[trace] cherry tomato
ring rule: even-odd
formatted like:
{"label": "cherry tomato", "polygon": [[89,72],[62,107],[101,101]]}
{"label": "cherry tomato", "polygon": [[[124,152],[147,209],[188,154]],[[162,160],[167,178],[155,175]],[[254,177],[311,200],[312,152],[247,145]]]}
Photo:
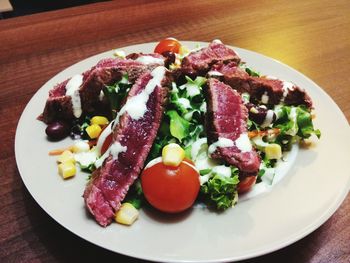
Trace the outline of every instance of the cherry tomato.
{"label": "cherry tomato", "polygon": [[103,143],[102,147],[101,148],[101,155],[105,153],[108,149],[112,142],[113,135],[112,133],[108,135]]}
{"label": "cherry tomato", "polygon": [[149,203],[160,211],[171,213],[181,212],[192,206],[198,194],[200,187],[199,174],[193,166],[185,161],[182,161],[178,167],[167,166],[160,162],[144,170],[141,175],[141,182],[143,191],[146,198]]}
{"label": "cherry tomato", "polygon": [[246,192],[251,189],[251,187],[255,184],[257,177],[258,176],[248,176],[239,182],[238,187],[238,193],[242,193]]}
{"label": "cherry tomato", "polygon": [[175,53],[179,53],[181,45],[179,41],[174,38],[167,38],[160,41],[155,48],[154,52],[160,54],[161,54],[168,51]]}

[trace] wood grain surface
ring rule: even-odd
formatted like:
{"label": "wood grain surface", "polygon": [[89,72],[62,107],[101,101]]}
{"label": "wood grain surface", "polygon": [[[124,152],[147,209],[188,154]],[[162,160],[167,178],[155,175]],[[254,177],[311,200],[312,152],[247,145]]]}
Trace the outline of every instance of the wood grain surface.
{"label": "wood grain surface", "polygon": [[[244,1],[183,1],[121,0],[88,5],[0,21],[0,137],[1,141],[0,162],[0,262],[111,262],[138,261],[102,249],[83,240],[61,227],[37,205],[24,186],[17,169],[14,154],[14,139],[17,122],[26,104],[37,90],[50,78],[70,65],[92,55],[118,47],[145,42],[157,41],[165,37],[172,36],[182,40],[210,41],[219,37],[224,43],[255,51],[282,61],[311,78],[325,90],[339,106],[349,122],[350,119],[350,0],[322,1],[318,0],[302,1],[264,1],[260,0]],[[350,262],[350,195],[326,223],[305,238],[287,247],[273,253],[253,259],[246,262]]]}

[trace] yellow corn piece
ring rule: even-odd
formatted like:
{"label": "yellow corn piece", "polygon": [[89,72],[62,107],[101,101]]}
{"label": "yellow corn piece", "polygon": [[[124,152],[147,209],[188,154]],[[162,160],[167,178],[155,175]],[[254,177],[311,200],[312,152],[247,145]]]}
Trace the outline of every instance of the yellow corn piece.
{"label": "yellow corn piece", "polygon": [[93,124],[89,126],[86,129],[86,131],[90,138],[93,139],[98,138],[98,137],[100,134],[102,130],[102,129],[99,125],[95,124]]}
{"label": "yellow corn piece", "polygon": [[64,179],[70,178],[74,176],[75,176],[76,172],[76,167],[74,163],[69,161],[67,162],[61,163],[58,165],[58,169],[59,173],[63,178]]}
{"label": "yellow corn piece", "polygon": [[120,206],[122,207],[116,212],[115,217],[115,221],[118,223],[126,225],[132,225],[137,219],[139,215],[139,212],[132,204],[128,203],[124,203]]}
{"label": "yellow corn piece", "polygon": [[75,163],[75,161],[74,154],[70,151],[69,150],[65,150],[57,159],[57,162],[61,163],[70,162]]}
{"label": "yellow corn piece", "polygon": [[91,118],[90,123],[92,125],[94,124],[102,126],[100,125],[107,125],[109,122],[107,118],[103,116],[93,116],[95,117]]}
{"label": "yellow corn piece", "polygon": [[177,166],[181,163],[185,156],[185,152],[179,145],[175,143],[172,143],[165,146],[162,151],[162,160],[165,165],[173,166]]}
{"label": "yellow corn piece", "polygon": [[281,146],[278,144],[270,144],[265,147],[265,153],[267,158],[270,159],[280,159],[282,157],[282,153]]}

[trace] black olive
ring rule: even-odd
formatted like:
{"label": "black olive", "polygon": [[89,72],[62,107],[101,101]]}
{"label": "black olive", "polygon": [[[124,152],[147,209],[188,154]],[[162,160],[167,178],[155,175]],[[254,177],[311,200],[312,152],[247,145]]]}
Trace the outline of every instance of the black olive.
{"label": "black olive", "polygon": [[70,134],[70,129],[69,125],[65,122],[61,121],[56,121],[50,124],[49,124],[45,130],[46,133],[50,140],[60,140],[66,137]]}

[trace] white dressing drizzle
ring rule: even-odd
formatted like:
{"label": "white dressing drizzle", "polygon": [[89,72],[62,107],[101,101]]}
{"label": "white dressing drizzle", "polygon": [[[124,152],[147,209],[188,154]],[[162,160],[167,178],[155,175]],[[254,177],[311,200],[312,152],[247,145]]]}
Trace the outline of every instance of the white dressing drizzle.
{"label": "white dressing drizzle", "polygon": [[145,55],[143,55],[139,57],[135,60],[137,61],[144,64],[157,64],[164,65],[164,60],[160,58],[158,58],[151,56]]}
{"label": "white dressing drizzle", "polygon": [[274,111],[272,110],[268,110],[265,117],[264,121],[261,125],[262,128],[264,128],[270,125],[273,121]]}
{"label": "white dressing drizzle", "polygon": [[283,81],[283,85],[282,87],[283,91],[283,95],[281,99],[281,102],[285,102],[284,101],[287,96],[289,92],[289,91],[293,90],[294,84],[290,82],[286,81]]}
{"label": "white dressing drizzle", "polygon": [[215,173],[220,175],[224,177],[231,177],[231,168],[227,166],[223,165],[218,165],[220,166],[216,166],[212,169],[212,173]]}
{"label": "white dressing drizzle", "polygon": [[101,166],[106,158],[111,154],[115,160],[116,159],[117,159],[120,152],[126,152],[127,148],[126,146],[122,146],[119,142],[114,142],[109,148],[99,159],[95,161],[95,167],[97,168],[101,167]]}
{"label": "white dressing drizzle", "polygon": [[161,82],[164,77],[166,70],[164,66],[160,66],[156,68],[151,72],[152,79],[148,83],[143,91],[127,100],[126,104],[122,107],[117,115],[115,120],[115,124],[119,123],[120,116],[127,112],[132,119],[137,120],[143,117],[147,110],[147,105],[146,105],[150,95],[154,90],[157,86],[161,86]]}
{"label": "white dressing drizzle", "polygon": [[208,149],[208,152],[210,155],[215,152],[218,147],[233,147],[234,145],[234,141],[231,140],[226,138],[219,137],[217,141],[211,144]]}
{"label": "white dressing drizzle", "polygon": [[238,137],[240,138],[236,139],[235,144],[238,149],[243,152],[247,152],[252,150],[252,145],[250,141],[247,133],[243,133]]}
{"label": "white dressing drizzle", "polygon": [[215,152],[218,147],[224,148],[225,147],[231,147],[235,146],[242,152],[247,152],[252,150],[252,145],[250,141],[247,133],[243,133],[234,141],[230,140],[230,139],[219,137],[218,140],[209,146],[208,151],[209,155],[210,155]]}
{"label": "white dressing drizzle", "polygon": [[79,89],[83,82],[83,76],[79,74],[80,75],[76,75],[71,78],[66,85],[66,96],[70,96],[71,98],[72,103],[73,113],[76,118],[78,118],[80,117],[82,113],[81,102],[79,91]]}
{"label": "white dressing drizzle", "polygon": [[224,75],[220,72],[216,71],[209,71],[208,74],[210,76],[222,76]]}

